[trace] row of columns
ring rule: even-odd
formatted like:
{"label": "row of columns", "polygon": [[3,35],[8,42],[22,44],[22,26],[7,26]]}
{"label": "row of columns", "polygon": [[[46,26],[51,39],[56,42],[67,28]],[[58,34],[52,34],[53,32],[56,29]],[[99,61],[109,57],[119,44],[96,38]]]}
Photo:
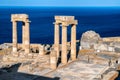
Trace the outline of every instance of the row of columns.
{"label": "row of columns", "polygon": [[[60,43],[59,34],[60,36],[59,32],[60,34],[59,30],[60,32],[59,27],[61,23],[62,26],[62,43],[61,58],[63,60],[61,60],[63,64],[66,64],[67,62],[67,58],[68,60],[67,55],[67,26],[71,25],[72,29],[71,27],[71,59],[74,60],[76,59],[76,27],[77,21],[76,19],[75,21],[73,16],[69,17],[71,16],[67,17],[65,16],[59,17],[57,16],[56,18],[59,20],[57,21],[56,19],[55,25],[55,32],[54,36],[55,34],[54,41],[54,51],[51,51],[50,62],[54,68],[56,68],[58,57],[59,59],[60,53]],[[16,15],[12,16],[13,18],[12,17],[13,27],[13,52],[16,53],[17,51],[17,47],[18,49],[17,44],[17,21],[22,21],[23,23],[22,30],[23,30],[22,34],[23,33],[22,37],[23,37],[22,41],[23,41],[22,45],[23,44],[22,48],[23,47],[25,51],[25,53],[30,53],[30,40],[29,27],[29,23],[28,16],[24,14],[20,15]],[[45,51],[43,49],[42,52],[44,54],[43,52]],[[27,18],[24,18],[25,17]],[[42,47],[41,48],[42,50]]]}
{"label": "row of columns", "polygon": [[[61,60],[63,64],[66,64],[67,62],[67,26],[69,25],[64,25],[64,23],[62,23],[62,44],[61,57],[62,60]],[[71,29],[71,59],[74,60],[76,59],[76,24],[71,24],[72,28]],[[60,43],[59,34],[60,36],[59,31],[59,27],[60,23],[55,23],[55,28],[54,32],[55,30],[54,34],[55,32],[54,36],[55,34],[54,41],[54,50],[56,51],[57,57],[58,59],[60,52],[60,45],[59,41]]]}
{"label": "row of columns", "polygon": [[[24,46],[22,46],[25,51],[25,53],[30,53],[30,35],[29,31],[30,33],[29,28],[29,22],[23,22],[22,31],[23,35],[22,36],[22,43],[23,41],[22,45]],[[17,21],[12,21],[13,25],[13,52],[16,53],[18,48],[17,39]]]}

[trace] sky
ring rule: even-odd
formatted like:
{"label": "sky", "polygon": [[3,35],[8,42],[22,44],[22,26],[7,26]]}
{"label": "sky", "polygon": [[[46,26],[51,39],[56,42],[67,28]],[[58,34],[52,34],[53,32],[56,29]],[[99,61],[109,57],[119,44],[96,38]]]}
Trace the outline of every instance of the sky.
{"label": "sky", "polygon": [[120,6],[120,0],[1,0],[0,2],[0,6],[72,6],[70,7],[79,6]]}

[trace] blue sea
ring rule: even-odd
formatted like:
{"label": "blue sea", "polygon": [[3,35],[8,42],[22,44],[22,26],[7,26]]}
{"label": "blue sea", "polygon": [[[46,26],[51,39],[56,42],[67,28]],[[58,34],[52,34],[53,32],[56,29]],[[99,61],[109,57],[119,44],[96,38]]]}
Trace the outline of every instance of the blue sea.
{"label": "blue sea", "polygon": [[[49,44],[53,44],[54,40],[54,27],[53,22],[55,22],[54,17],[55,15],[62,16],[60,15],[69,16],[75,16],[75,19],[78,20],[77,31],[77,39],[79,40],[81,37],[82,33],[87,31],[89,30],[93,30],[100,34],[101,37],[107,37],[120,36],[120,7],[0,7],[0,44],[5,43],[11,43],[12,41],[12,27],[11,18],[11,14],[22,14],[20,13],[28,14],[29,16],[29,20],[31,21],[30,26],[30,42],[33,43]],[[22,41],[22,22],[18,22],[17,31],[18,29],[18,42],[21,43]],[[68,27],[68,41],[70,41],[70,33],[71,27]]]}

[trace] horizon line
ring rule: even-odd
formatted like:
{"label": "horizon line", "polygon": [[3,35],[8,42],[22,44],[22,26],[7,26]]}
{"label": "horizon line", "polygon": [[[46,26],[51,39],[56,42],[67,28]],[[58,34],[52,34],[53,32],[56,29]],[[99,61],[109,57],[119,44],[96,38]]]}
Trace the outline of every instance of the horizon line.
{"label": "horizon line", "polygon": [[20,5],[14,6],[10,6],[0,5],[0,7],[120,7],[120,6],[18,6]]}

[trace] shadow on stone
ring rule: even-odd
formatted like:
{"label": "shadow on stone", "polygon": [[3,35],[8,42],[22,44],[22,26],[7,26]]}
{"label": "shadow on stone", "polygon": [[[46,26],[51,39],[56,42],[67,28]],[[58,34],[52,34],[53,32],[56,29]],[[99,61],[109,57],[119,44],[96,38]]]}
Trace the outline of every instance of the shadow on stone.
{"label": "shadow on stone", "polygon": [[0,80],[59,80],[60,78],[59,77],[51,78],[41,76],[28,74],[27,73],[23,73],[17,72],[19,67],[21,64],[20,63],[15,65],[14,65],[8,68],[7,67],[3,68],[0,69]]}

